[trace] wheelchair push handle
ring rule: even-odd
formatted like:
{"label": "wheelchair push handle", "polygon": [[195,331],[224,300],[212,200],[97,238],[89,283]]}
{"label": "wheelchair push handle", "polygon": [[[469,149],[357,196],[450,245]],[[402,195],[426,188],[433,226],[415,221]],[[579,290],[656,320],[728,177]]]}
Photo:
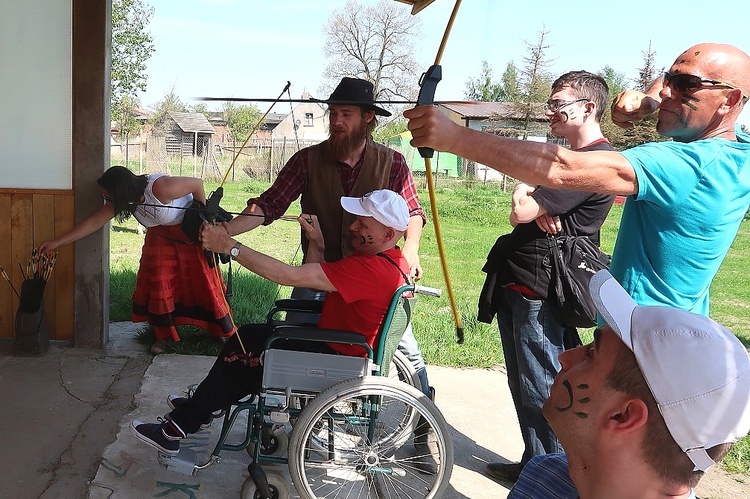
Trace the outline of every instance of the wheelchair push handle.
{"label": "wheelchair push handle", "polygon": [[426,295],[434,297],[440,297],[442,293],[442,290],[438,288],[434,288],[415,284],[414,287],[414,292],[417,293]]}

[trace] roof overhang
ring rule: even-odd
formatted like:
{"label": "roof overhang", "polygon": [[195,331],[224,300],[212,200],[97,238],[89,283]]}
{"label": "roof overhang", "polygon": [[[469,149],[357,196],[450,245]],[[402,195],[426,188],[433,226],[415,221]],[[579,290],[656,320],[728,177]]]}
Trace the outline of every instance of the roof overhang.
{"label": "roof overhang", "polygon": [[414,15],[418,14],[422,10],[435,1],[433,0],[396,0],[396,1],[407,4],[412,5],[412,10],[411,14]]}

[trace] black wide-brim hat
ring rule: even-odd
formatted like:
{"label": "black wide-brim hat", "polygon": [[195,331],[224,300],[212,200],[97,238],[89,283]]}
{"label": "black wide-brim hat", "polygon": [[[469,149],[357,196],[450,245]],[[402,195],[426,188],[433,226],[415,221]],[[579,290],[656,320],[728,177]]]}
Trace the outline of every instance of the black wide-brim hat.
{"label": "black wide-brim hat", "polygon": [[366,80],[348,77],[344,77],[327,100],[311,99],[312,101],[325,103],[329,105],[354,105],[369,109],[374,110],[376,115],[388,117],[392,115],[390,112],[376,105],[375,106],[374,87],[372,83]]}

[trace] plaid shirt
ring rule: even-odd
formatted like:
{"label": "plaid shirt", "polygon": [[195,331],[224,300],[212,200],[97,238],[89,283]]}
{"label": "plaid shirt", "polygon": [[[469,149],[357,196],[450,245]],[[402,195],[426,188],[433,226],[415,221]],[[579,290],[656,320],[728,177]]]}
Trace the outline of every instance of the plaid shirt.
{"label": "plaid shirt", "polygon": [[[569,475],[567,459],[565,453],[554,453],[534,457],[525,465],[519,478],[507,497],[511,499],[576,499],[580,497]],[[690,495],[685,499],[695,499],[695,492],[691,488]]]}
{"label": "plaid shirt", "polygon": [[[307,149],[303,149],[292,156],[279,173],[273,185],[258,197],[249,199],[247,205],[256,204],[265,214],[264,226],[269,224],[284,214],[291,203],[307,190],[309,169]],[[388,188],[400,194],[406,201],[409,208],[410,217],[419,216],[426,222],[426,215],[419,202],[418,196],[410,170],[403,155],[394,150]],[[367,148],[353,168],[343,162],[336,162],[345,195],[349,195],[362,167]]]}

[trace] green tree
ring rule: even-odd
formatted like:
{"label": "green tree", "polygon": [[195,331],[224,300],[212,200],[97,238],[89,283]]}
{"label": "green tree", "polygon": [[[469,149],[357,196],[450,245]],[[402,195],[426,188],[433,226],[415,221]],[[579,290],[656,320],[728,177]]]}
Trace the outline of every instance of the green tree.
{"label": "green tree", "polygon": [[487,61],[483,59],[482,64],[482,69],[479,77],[475,79],[470,77],[466,84],[466,88],[464,92],[464,96],[467,100],[487,102],[496,102],[504,100],[504,90],[501,83],[493,82],[493,71]]}
{"label": "green tree", "polygon": [[493,80],[493,71],[487,61],[482,61],[482,69],[479,77],[475,79],[470,77],[466,84],[466,88],[464,92],[464,97],[468,100],[484,102],[519,102],[521,93],[518,71],[515,65],[512,61],[508,63],[499,83]]}
{"label": "green tree", "polygon": [[548,68],[553,61],[547,57],[546,52],[549,48],[546,39],[549,32],[543,28],[539,32],[538,40],[534,43],[525,41],[528,52],[522,59],[524,64],[520,70],[519,79],[520,97],[516,107],[516,113],[522,117],[522,136],[524,140],[528,137],[530,131],[541,128],[534,119],[542,112],[541,103],[546,101],[551,91],[552,78]]}
{"label": "green tree", "polygon": [[169,92],[165,93],[164,98],[156,105],[150,121],[155,129],[161,128],[165,123],[170,112],[189,112],[188,106],[182,102],[175,92],[174,85]]}
{"label": "green tree", "polygon": [[[655,113],[635,123],[633,127],[624,131],[622,142],[614,145],[619,148],[624,148],[633,147],[648,142],[655,142],[667,140],[667,139],[659,135],[656,129],[657,121],[657,113]],[[638,77],[633,81],[637,90],[642,92],[648,89],[655,79],[661,74],[663,70],[656,67],[655,62],[656,52],[652,50],[650,41],[647,49],[643,54],[643,65],[637,69],[638,73]]]}
{"label": "green tree", "polygon": [[385,143],[386,140],[408,130],[407,121],[401,117],[392,120],[378,127],[373,134],[373,138],[376,142]]}
{"label": "green tree", "polygon": [[139,124],[133,117],[133,111],[138,105],[137,92],[145,91],[147,82],[146,71],[146,62],[154,52],[153,38],[146,28],[155,10],[140,0],[112,0],[112,33],[111,76],[111,111],[113,120],[117,122],[121,134],[125,135],[137,131]]}
{"label": "green tree", "polygon": [[[610,103],[614,100],[619,93],[627,89],[627,80],[624,74],[616,71],[610,65],[606,65],[597,74],[603,78],[607,84],[609,91]],[[625,130],[614,124],[611,119],[611,113],[606,108],[604,117],[601,123],[601,128],[604,135],[616,148],[626,142],[625,135]]]}
{"label": "green tree", "polygon": [[604,79],[608,86],[610,98],[612,99],[627,88],[626,82],[626,78],[624,74],[616,71],[609,65],[605,65],[605,67],[597,73],[600,76]]}
{"label": "green tree", "polygon": [[355,0],[348,0],[343,9],[334,11],[323,29],[325,38],[323,50],[325,56],[329,61],[323,72],[324,82],[320,90],[322,94],[328,94],[343,77],[355,77],[373,82],[376,100],[404,99],[413,100],[417,95],[418,66],[414,56],[414,42],[421,34],[421,22],[418,16],[411,16],[407,10],[389,0],[380,0],[374,5],[366,5]]}
{"label": "green tree", "polygon": [[655,65],[655,60],[656,52],[652,50],[651,43],[649,40],[649,45],[647,51],[642,52],[643,58],[643,66],[638,69],[638,77],[634,81],[636,90],[643,92],[645,92],[656,78],[663,70],[663,68],[658,70]]}
{"label": "green tree", "polygon": [[508,63],[502,77],[502,84],[505,101],[514,103],[509,108],[509,112],[489,119],[495,123],[484,130],[498,135],[510,137],[521,137],[525,141],[531,132],[545,136],[548,130],[546,123],[540,123],[537,119],[543,115],[542,103],[546,102],[551,90],[552,78],[548,69],[552,61],[547,57],[546,52],[549,46],[546,41],[548,33],[543,27],[539,34],[538,40],[534,44],[525,41],[528,52],[523,58],[523,65],[519,70],[513,62]]}
{"label": "green tree", "polygon": [[504,96],[503,100],[510,102],[518,102],[521,97],[521,91],[518,73],[518,70],[512,60],[507,65],[505,70],[501,78]]}
{"label": "green tree", "polygon": [[189,111],[193,113],[198,113],[202,114],[207,117],[210,116],[210,111],[207,104],[204,102],[199,102],[188,106]]}
{"label": "green tree", "polygon": [[245,141],[252,130],[257,124],[262,115],[261,111],[254,105],[239,105],[231,101],[223,103],[223,115],[228,127],[235,139],[241,143]]}

